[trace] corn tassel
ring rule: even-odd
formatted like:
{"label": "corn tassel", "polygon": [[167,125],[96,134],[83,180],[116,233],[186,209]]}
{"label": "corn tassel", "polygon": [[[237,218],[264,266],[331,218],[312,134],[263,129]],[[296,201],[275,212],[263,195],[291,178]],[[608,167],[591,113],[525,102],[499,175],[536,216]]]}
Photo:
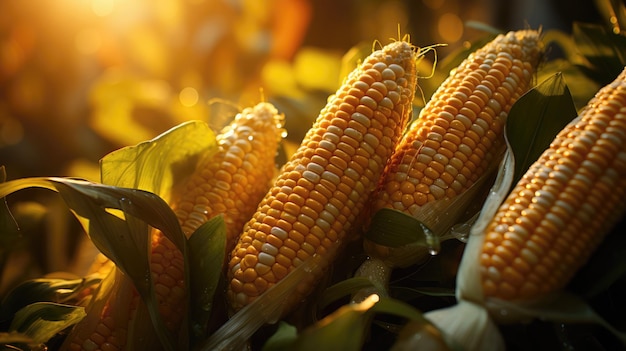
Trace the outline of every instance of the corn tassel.
{"label": "corn tassel", "polygon": [[[336,93],[331,97],[298,149],[282,170],[273,186],[262,201],[253,217],[247,224],[232,255],[228,270],[228,296],[232,307],[237,310],[249,303],[283,278],[304,261],[315,255],[322,256],[325,263],[330,263],[337,249],[346,238],[347,233],[358,227],[358,219],[378,181],[385,165],[410,116],[416,81],[415,51],[408,42],[398,41],[372,53],[350,74]],[[302,283],[286,303],[287,307],[309,293],[313,278],[322,272],[314,272],[308,282]]]}

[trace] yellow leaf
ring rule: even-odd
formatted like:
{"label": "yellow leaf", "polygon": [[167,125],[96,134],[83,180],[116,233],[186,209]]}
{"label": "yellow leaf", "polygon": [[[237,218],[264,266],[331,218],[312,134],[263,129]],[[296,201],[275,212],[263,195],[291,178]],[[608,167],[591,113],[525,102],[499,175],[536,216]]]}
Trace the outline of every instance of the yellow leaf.
{"label": "yellow leaf", "polygon": [[332,92],[337,90],[341,83],[339,78],[341,67],[341,55],[334,52],[309,47],[299,50],[294,59],[294,68],[296,81],[305,89],[327,91]]}
{"label": "yellow leaf", "polygon": [[303,95],[303,92],[299,89],[294,70],[289,62],[282,60],[271,60],[265,64],[261,72],[262,81],[267,90],[273,95],[292,97],[299,97]]}

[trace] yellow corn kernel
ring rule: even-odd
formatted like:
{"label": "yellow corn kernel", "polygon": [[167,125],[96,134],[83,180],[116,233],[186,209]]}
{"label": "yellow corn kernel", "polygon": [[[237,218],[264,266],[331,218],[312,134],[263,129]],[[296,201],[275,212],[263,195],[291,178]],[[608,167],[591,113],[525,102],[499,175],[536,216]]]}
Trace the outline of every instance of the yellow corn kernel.
{"label": "yellow corn kernel", "polygon": [[[198,167],[187,182],[180,200],[172,206],[186,235],[190,235],[202,224],[215,215],[223,214],[227,229],[227,248],[231,248],[235,238],[242,229],[245,222],[252,214],[263,197],[274,176],[276,167],[274,160],[283,130],[283,116],[278,114],[275,108],[269,103],[261,103],[238,114],[233,122],[223,130],[217,138],[219,149],[217,153],[200,162]],[[152,244],[151,267],[161,314],[170,330],[177,330],[181,323],[185,308],[184,303],[183,260],[181,252],[159,231],[154,232]]]}
{"label": "yellow corn kernel", "polygon": [[626,107],[626,69],[613,83],[601,89],[582,111],[578,119],[564,128],[557,136],[550,146],[528,170],[511,192],[487,227],[480,257],[483,292],[486,297],[494,297],[507,300],[531,300],[562,288],[586,261],[613,225],[626,211]]}
{"label": "yellow corn kernel", "polygon": [[126,349],[128,322],[132,317],[137,309],[139,300],[135,291],[125,291],[121,293],[116,293],[109,289],[116,284],[112,282],[122,279],[121,274],[114,266],[103,280],[105,292],[97,292],[99,299],[104,297],[105,301],[94,301],[85,307],[87,315],[71,330],[60,350],[76,351],[80,350],[99,351],[116,351]]}
{"label": "yellow corn kernel", "polygon": [[[332,255],[350,230],[356,227],[357,220],[377,183],[385,165],[410,116],[416,81],[415,53],[413,47],[405,41],[398,41],[372,53],[347,78],[321,111],[318,118],[259,206],[256,213],[246,225],[237,245],[232,253],[228,271],[229,284],[228,295],[232,307],[236,310],[246,305],[287,275],[292,270],[314,254],[322,255],[326,264],[332,261]],[[291,297],[290,303],[299,301],[312,287],[303,283]]]}
{"label": "yellow corn kernel", "polygon": [[[208,154],[200,160],[196,169],[186,182],[172,207],[180,223],[184,233],[188,236],[209,219],[219,214],[223,215],[227,231],[227,249],[231,250],[235,238],[241,231],[245,222],[252,214],[263,197],[275,174],[276,166],[274,161],[278,146],[284,132],[282,127],[284,119],[271,104],[265,102],[244,110],[217,136],[218,152]],[[167,328],[174,332],[179,330],[186,308],[183,302],[185,296],[184,273],[184,262],[181,251],[159,231],[153,231],[150,266],[160,313]],[[101,265],[102,255],[94,265],[94,270]],[[92,337],[86,340],[100,339],[94,331]],[[135,293],[135,304],[140,297]]]}
{"label": "yellow corn kernel", "polygon": [[191,176],[182,192],[182,198],[172,207],[180,222],[184,233],[189,236],[203,223],[218,214],[223,214],[227,230],[227,252],[231,249],[243,226],[253,213],[269,187],[276,171],[276,165],[274,160],[281,137],[284,119],[270,103],[263,102],[245,110],[236,116],[234,121],[217,136],[219,151],[214,155],[200,161],[197,170]]}
{"label": "yellow corn kernel", "polygon": [[[417,217],[422,206],[432,201],[455,197],[469,188],[498,158],[504,147],[503,127],[509,110],[516,100],[530,88],[534,72],[539,62],[543,49],[538,31],[523,30],[500,35],[480,49],[476,50],[454,70],[438,89],[420,113],[419,117],[411,126],[398,145],[385,172],[382,182],[373,202],[373,213],[382,208],[395,209]],[[384,259],[390,256],[393,250],[366,240],[365,248],[369,255]]]}

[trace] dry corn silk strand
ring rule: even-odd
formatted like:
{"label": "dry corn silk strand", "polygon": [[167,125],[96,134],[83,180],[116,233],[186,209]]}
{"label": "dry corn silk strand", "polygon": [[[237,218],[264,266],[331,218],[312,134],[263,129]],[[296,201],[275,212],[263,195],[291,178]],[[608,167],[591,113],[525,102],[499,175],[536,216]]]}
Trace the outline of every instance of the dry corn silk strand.
{"label": "dry corn silk strand", "polygon": [[[440,215],[449,208],[434,206],[466,194],[469,188],[497,166],[505,147],[504,138],[504,125],[512,105],[532,87],[533,78],[543,53],[543,45],[538,30],[520,30],[498,35],[495,39],[472,53],[459,65],[439,87],[406,132],[396,148],[374,198],[372,210],[373,215],[382,209],[391,209],[414,217],[422,221],[438,235],[445,233],[445,229],[454,224],[454,215]],[[429,248],[422,243],[396,247],[387,246],[365,238],[364,247],[369,257],[358,270],[357,275],[369,277],[375,284],[374,289],[365,289],[354,297],[357,302],[373,292],[386,296],[392,269],[396,267],[407,267],[424,261],[429,255]],[[370,230],[377,228],[373,225]]]}
{"label": "dry corn silk strand", "polygon": [[322,267],[305,276],[294,292],[286,292],[285,312],[308,294],[326,266],[332,262],[339,248],[345,243],[352,232],[358,231],[363,211],[398,140],[410,117],[417,78],[416,63],[417,49],[408,42],[399,40],[373,52],[345,79],[341,87],[330,98],[299,147],[287,163],[247,224],[232,254],[228,269],[228,297],[233,309],[238,310],[250,303],[311,257],[318,257]]}
{"label": "dry corn silk strand", "polygon": [[[571,300],[562,290],[586,262],[610,230],[626,212],[626,69],[614,81],[600,90],[580,112],[578,117],[564,128],[537,160],[528,169],[494,213],[487,214],[474,225],[462,261],[457,279],[458,304],[447,309],[429,312],[425,315],[457,343],[465,345],[468,350],[480,350],[488,345],[495,349],[504,349],[504,342],[494,322],[517,322],[535,317],[552,318],[560,312],[557,300],[565,298]],[[595,321],[615,333],[614,329],[597,316]],[[456,323],[452,320],[461,314],[467,316],[465,323]],[[586,312],[584,318],[595,315]],[[626,338],[618,336],[625,344]]]}
{"label": "dry corn silk strand", "polygon": [[[172,208],[182,227],[184,234],[188,237],[201,225],[216,215],[221,214],[226,225],[227,249],[232,248],[237,236],[267,190],[276,171],[275,156],[284,131],[283,126],[284,118],[271,103],[262,102],[239,113],[230,124],[223,129],[217,137],[218,150],[202,157],[182,188],[174,198]],[[74,330],[67,339],[66,346],[68,350],[114,350],[127,348],[126,341],[127,329],[139,302],[139,296],[126,284],[127,291],[112,291],[108,302],[99,308],[87,309],[88,315]],[[183,257],[177,247],[159,231],[154,230],[150,266],[159,305],[159,312],[169,330],[175,334],[186,332],[180,329],[187,312],[184,302]],[[109,262],[99,257],[94,264],[94,270],[103,265],[112,269]],[[151,323],[148,321],[137,321],[137,323]],[[131,298],[122,298],[130,293]]]}

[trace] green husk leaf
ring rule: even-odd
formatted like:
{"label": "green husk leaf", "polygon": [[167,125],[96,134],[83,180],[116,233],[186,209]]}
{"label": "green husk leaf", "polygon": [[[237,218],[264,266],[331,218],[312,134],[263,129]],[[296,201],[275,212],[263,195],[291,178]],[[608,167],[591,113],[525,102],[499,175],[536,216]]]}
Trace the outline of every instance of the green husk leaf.
{"label": "green husk leaf", "polygon": [[[2,235],[0,235],[0,272],[3,272],[6,261],[7,258],[15,244],[20,240],[20,236],[18,226],[10,211],[5,196],[0,199],[0,228]],[[0,183],[4,183],[6,180],[6,170],[4,166],[0,166]]]}
{"label": "green husk leaf", "polygon": [[[65,339],[64,343],[60,349],[65,351],[76,340],[75,336],[85,335],[93,332],[101,321],[101,316],[109,309],[116,312],[112,316],[116,325],[126,328],[128,336],[126,345],[128,349],[136,349],[133,344],[135,338],[132,338],[134,324],[130,322],[127,327],[125,322],[131,319],[131,314],[136,310],[131,308],[135,294],[132,281],[128,278],[116,267],[109,271],[92,293],[90,301],[85,307],[86,317],[75,325]],[[157,336],[152,337],[146,336],[141,339],[146,349],[151,349],[145,345],[148,340],[152,342],[160,342]],[[144,322],[151,317],[146,315],[142,320],[141,324],[146,325],[152,328],[151,324]],[[142,306],[146,304],[139,304],[138,309]]]}
{"label": "green husk leaf", "polygon": [[514,184],[518,181],[531,164],[547,149],[557,133],[563,129],[577,114],[571,95],[561,73],[556,73],[521,97],[512,107],[507,120],[505,128],[507,141],[513,150],[515,167]]}
{"label": "green husk leaf", "polygon": [[202,344],[200,350],[206,351],[222,349],[227,350],[236,350],[242,348],[254,333],[264,324],[275,323],[284,313],[285,304],[299,284],[309,279],[314,272],[318,272],[329,263],[325,259],[326,255],[333,255],[332,251],[328,251],[325,256],[314,255],[306,260],[281,280],[235,314]]}
{"label": "green husk leaf", "polygon": [[[152,283],[149,265],[149,235],[148,224],[163,231],[184,253],[186,241],[175,215],[164,200],[152,193],[140,190],[109,186],[75,179],[49,177],[51,178],[27,178],[14,180],[0,184],[0,198],[14,192],[28,187],[39,187],[57,191],[72,211],[81,221],[96,247],[115,263],[117,267],[130,277],[139,293],[150,308],[152,320],[156,327],[158,334],[168,349],[173,349],[173,339],[160,317]],[[110,212],[110,209],[123,211],[123,218]]]}
{"label": "green husk leaf", "polygon": [[[412,321],[427,323],[420,312],[409,305],[398,300],[372,295],[360,303],[355,303],[344,305],[331,314],[306,329],[293,341],[293,335],[289,333],[285,345],[291,350],[297,350],[301,351],[327,349],[332,350],[361,350],[367,328],[375,314],[390,314]],[[278,348],[272,350],[286,350],[287,348]]]}
{"label": "green husk leaf", "polygon": [[[458,237],[450,233],[450,229],[457,223],[476,202],[476,198],[485,190],[491,180],[496,169],[495,165],[487,170],[471,187],[458,196],[451,199],[446,198],[430,202],[422,206],[414,216],[393,209],[383,208],[375,212],[368,230],[365,234],[365,238],[377,244],[393,248],[401,248],[406,249],[406,253],[394,252],[397,257],[393,260],[395,265],[402,266],[413,264],[411,256],[419,257],[416,251],[425,248],[433,254],[438,252],[442,238],[448,239]],[[405,254],[409,257],[402,258]]]}
{"label": "green husk leaf", "polygon": [[325,290],[320,298],[317,303],[318,303],[319,308],[325,308],[333,302],[338,300],[343,297],[354,293],[362,289],[373,287],[375,285],[368,278],[362,277],[354,277],[347,279],[343,280],[329,287]]}
{"label": "green husk leaf", "polygon": [[418,242],[422,243],[426,246],[431,245],[429,241],[433,236],[430,231],[422,222],[411,216],[402,212],[393,209],[383,208],[376,212],[372,219],[371,225],[365,234],[365,238],[377,244],[389,247],[399,247]]}
{"label": "green husk leaf", "polygon": [[171,129],[151,140],[111,152],[100,161],[102,183],[115,186],[140,189],[152,192],[167,200],[173,184],[179,184],[181,179],[192,172],[199,158],[206,153],[217,150],[216,145],[215,133],[203,121],[191,121],[181,124]]}
{"label": "green husk leaf", "polygon": [[354,351],[361,350],[364,340],[366,327],[371,321],[372,312],[372,307],[376,305],[377,301],[371,297],[361,303],[344,305],[330,315],[306,329],[301,333],[295,341],[292,346],[294,350],[304,351],[325,349],[329,350],[332,349],[348,351]]}
{"label": "green husk leaf", "polygon": [[194,306],[190,311],[190,320],[193,340],[192,345],[197,344],[206,338],[205,332],[211,315],[214,295],[218,285],[223,265],[225,261],[226,233],[226,227],[222,216],[216,216],[205,223],[196,230],[191,236],[188,241],[189,252],[188,250],[190,266],[194,268],[190,272],[190,306]]}
{"label": "green husk leaf", "polygon": [[421,321],[426,322],[421,312],[410,305],[401,301],[396,299],[388,298],[381,297],[377,303],[372,307],[371,311],[375,313],[380,313],[389,314],[405,318],[412,321]]}
{"label": "green husk leaf", "polygon": [[288,351],[293,350],[293,344],[297,338],[297,328],[287,323],[287,322],[283,321],[279,322],[277,331],[267,340],[263,346],[262,351]]}
{"label": "green husk leaf", "polygon": [[[35,344],[32,338],[22,333],[16,332],[2,332],[0,335],[0,345],[3,350],[11,350],[15,351],[20,350],[33,350],[29,347],[21,347],[21,345],[30,345]],[[11,348],[6,347],[7,345],[11,345]]]}
{"label": "green husk leaf", "polygon": [[537,80],[541,82],[545,81],[555,74],[562,73],[564,81],[567,82],[567,86],[570,91],[576,109],[579,110],[585,106],[601,87],[599,84],[581,70],[580,66],[574,65],[570,61],[562,59],[556,59],[550,61],[543,65],[541,70],[537,76]]}
{"label": "green husk leaf", "polygon": [[[155,193],[164,199],[169,199],[173,184],[183,184],[182,179],[192,173],[200,157],[208,157],[217,150],[217,144],[214,132],[210,129],[206,123],[199,121],[189,121],[173,128],[151,140],[117,150],[105,156],[101,161],[101,174],[103,183],[123,187],[140,189]],[[186,290],[190,291],[190,274],[189,270],[187,242],[180,231],[178,221],[169,223],[177,228],[174,232],[179,232],[179,235],[170,235],[171,231],[162,231],[182,251],[185,261],[185,278]],[[153,315],[158,314],[155,302],[148,304],[148,314]],[[142,230],[139,222],[136,230]],[[153,296],[154,292],[150,291],[149,296]]]}
{"label": "green husk leaf", "polygon": [[100,283],[101,278],[87,277],[83,279],[52,279],[44,278],[28,280],[14,287],[4,298],[0,307],[0,324],[10,321],[18,310],[30,304],[37,302],[46,302],[65,303],[75,295],[87,287]]}
{"label": "green husk leaf", "polygon": [[85,317],[85,313],[84,308],[75,306],[44,302],[38,302],[29,305],[21,309],[16,313],[9,330],[22,333],[31,338],[34,343],[44,343],[61,331],[75,324]]}

